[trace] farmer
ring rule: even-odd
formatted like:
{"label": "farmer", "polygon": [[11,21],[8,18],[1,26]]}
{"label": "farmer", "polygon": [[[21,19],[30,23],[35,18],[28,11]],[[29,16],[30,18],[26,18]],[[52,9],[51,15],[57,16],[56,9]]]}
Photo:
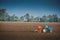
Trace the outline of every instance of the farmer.
{"label": "farmer", "polygon": [[37,29],[39,33],[40,32],[41,33],[43,28],[40,26],[39,25]]}
{"label": "farmer", "polygon": [[46,25],[45,28],[48,28],[50,26]]}

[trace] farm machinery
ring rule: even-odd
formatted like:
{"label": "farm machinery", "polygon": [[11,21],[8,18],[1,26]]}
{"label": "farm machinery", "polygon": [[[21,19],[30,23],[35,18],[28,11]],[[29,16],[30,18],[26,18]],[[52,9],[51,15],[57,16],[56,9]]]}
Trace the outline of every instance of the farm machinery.
{"label": "farm machinery", "polygon": [[47,25],[43,26],[39,26],[33,31],[36,32],[44,32],[42,33],[48,32],[52,32],[53,29]]}

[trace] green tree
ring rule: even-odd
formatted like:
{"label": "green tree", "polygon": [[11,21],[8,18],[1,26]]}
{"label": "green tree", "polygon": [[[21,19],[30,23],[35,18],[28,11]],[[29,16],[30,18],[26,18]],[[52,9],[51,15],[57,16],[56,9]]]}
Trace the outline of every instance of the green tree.
{"label": "green tree", "polygon": [[34,20],[34,22],[40,22],[40,17],[35,17]]}
{"label": "green tree", "polygon": [[44,15],[41,19],[40,17],[40,22],[47,22],[48,18],[47,20],[47,16]]}
{"label": "green tree", "polygon": [[60,18],[58,18],[58,22],[60,22]]}
{"label": "green tree", "polygon": [[20,21],[24,21],[24,16],[21,16],[20,19]]}
{"label": "green tree", "polygon": [[34,20],[34,16],[31,15],[30,20],[30,22],[33,22]]}
{"label": "green tree", "polygon": [[31,21],[30,20],[30,15],[28,13],[25,15],[24,16],[27,22]]}
{"label": "green tree", "polygon": [[7,14],[6,9],[2,9],[4,8],[0,9],[0,20],[2,21],[6,21],[7,20],[7,16],[8,12]]}
{"label": "green tree", "polygon": [[53,15],[54,19],[53,17],[54,22],[58,22],[58,18],[57,15]]}
{"label": "green tree", "polygon": [[18,21],[18,17],[17,16],[16,17],[14,13],[13,15],[9,17],[10,19],[10,21]]}
{"label": "green tree", "polygon": [[49,20],[47,21],[52,22],[58,22],[58,18],[57,15],[50,15],[48,16]]}
{"label": "green tree", "polygon": [[48,19],[49,17],[48,22],[53,22],[53,17],[54,16],[50,15],[49,14]]}
{"label": "green tree", "polygon": [[15,17],[15,21],[18,21],[18,17],[16,15]]}

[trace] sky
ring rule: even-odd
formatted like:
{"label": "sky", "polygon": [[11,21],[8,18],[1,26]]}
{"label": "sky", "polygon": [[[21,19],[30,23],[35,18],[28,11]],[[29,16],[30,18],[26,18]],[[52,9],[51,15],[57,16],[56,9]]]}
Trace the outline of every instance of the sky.
{"label": "sky", "polygon": [[29,14],[34,16],[35,17],[39,16],[40,17],[44,16],[42,15],[46,15],[46,16],[55,14],[59,16],[57,17],[60,17],[60,0],[0,0],[0,8],[5,8],[8,14],[11,15],[15,14],[16,16],[20,17],[26,14],[26,13],[30,13]]}

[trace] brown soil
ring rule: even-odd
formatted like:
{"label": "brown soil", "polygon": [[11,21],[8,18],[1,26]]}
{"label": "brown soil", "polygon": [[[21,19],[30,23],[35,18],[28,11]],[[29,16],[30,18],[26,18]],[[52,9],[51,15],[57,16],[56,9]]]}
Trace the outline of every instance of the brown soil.
{"label": "brown soil", "polygon": [[[51,23],[47,22],[0,22],[0,40],[60,40],[60,23],[56,23],[52,22]],[[53,32],[51,33],[44,33],[34,32],[35,29],[40,25],[41,26],[46,25],[46,24],[53,28]]]}

